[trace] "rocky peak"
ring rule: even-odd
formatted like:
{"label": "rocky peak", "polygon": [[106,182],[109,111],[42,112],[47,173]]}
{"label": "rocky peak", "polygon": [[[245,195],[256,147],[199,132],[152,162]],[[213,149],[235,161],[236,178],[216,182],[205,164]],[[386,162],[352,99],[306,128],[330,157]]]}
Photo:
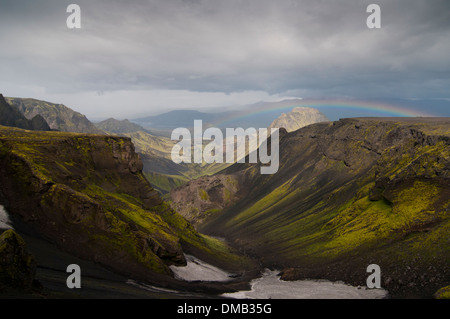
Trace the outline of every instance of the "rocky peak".
{"label": "rocky peak", "polygon": [[320,122],[324,122],[329,121],[327,117],[322,113],[316,109],[308,107],[295,107],[291,112],[282,114],[276,119],[272,123],[268,128],[285,128],[289,132],[297,130],[308,125]]}

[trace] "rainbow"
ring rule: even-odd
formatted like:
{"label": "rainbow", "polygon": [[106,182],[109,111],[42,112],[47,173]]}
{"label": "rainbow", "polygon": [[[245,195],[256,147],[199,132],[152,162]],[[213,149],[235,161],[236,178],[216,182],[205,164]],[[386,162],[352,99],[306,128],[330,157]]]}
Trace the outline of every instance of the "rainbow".
{"label": "rainbow", "polygon": [[342,109],[360,111],[364,111],[374,113],[384,117],[388,116],[395,117],[432,117],[436,116],[422,111],[412,110],[407,107],[378,102],[355,100],[310,100],[295,99],[291,100],[285,100],[280,102],[266,103],[256,106],[251,107],[250,110],[233,112],[233,114],[227,117],[222,118],[219,122],[213,124],[218,125],[238,120],[244,120],[256,115],[277,111],[284,112],[289,112],[296,107],[309,107],[318,109],[322,108],[337,109]]}

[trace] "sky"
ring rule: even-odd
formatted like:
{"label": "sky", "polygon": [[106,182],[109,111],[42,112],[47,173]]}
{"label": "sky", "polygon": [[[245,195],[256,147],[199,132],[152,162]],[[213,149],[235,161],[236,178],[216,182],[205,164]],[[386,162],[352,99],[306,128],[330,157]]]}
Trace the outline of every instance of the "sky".
{"label": "sky", "polygon": [[[76,0],[0,0],[0,94],[11,97],[30,97],[66,105],[94,119],[111,117],[122,118],[162,113],[171,109],[189,108],[194,109],[214,108],[218,110],[228,106],[241,106],[263,101],[278,101],[286,98],[371,100],[379,98],[412,99],[450,99],[450,1],[446,0],[150,0],[102,0],[98,1]],[[368,29],[366,22],[370,14],[365,11],[372,2],[381,7],[381,29]],[[66,22],[70,14],[65,10],[73,2],[81,7],[81,29],[68,29]],[[441,110],[446,116],[450,110]]]}

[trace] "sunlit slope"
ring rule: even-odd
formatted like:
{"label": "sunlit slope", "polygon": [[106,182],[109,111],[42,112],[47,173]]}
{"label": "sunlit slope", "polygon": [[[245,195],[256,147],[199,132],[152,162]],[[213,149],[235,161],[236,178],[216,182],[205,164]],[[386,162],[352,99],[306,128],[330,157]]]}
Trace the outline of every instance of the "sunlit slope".
{"label": "sunlit slope", "polygon": [[[233,202],[197,227],[210,233],[226,237],[248,251],[264,258],[265,262],[295,267],[321,267],[339,262],[349,265],[359,262],[364,264],[373,259],[387,268],[393,265],[408,267],[413,263],[422,270],[431,267],[430,273],[441,280],[447,275],[439,270],[450,260],[449,248],[450,234],[449,222],[450,180],[449,172],[450,146],[450,118],[375,119],[347,119],[331,123],[316,124],[285,135],[280,139],[280,169],[275,175],[260,175],[258,165],[234,165],[218,174],[216,182],[226,177],[239,181]],[[192,202],[192,195],[185,191],[184,196],[178,199],[179,204]],[[342,275],[352,276],[350,268],[341,270]],[[206,187],[201,192],[209,194],[213,189]],[[204,185],[204,178],[191,182]],[[209,181],[207,185],[219,186],[213,181]]]}

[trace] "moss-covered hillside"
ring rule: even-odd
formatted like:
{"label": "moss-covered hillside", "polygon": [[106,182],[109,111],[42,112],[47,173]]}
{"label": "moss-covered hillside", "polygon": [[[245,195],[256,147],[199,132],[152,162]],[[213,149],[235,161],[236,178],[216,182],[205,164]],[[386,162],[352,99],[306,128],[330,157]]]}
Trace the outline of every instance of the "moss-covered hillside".
{"label": "moss-covered hillside", "polygon": [[[204,194],[218,188],[226,176],[240,181],[234,201],[199,227],[203,231],[226,237],[237,245],[262,258],[266,264],[289,268],[284,278],[298,278],[313,277],[347,281],[359,285],[365,285],[367,266],[372,263],[380,265],[383,273],[383,285],[394,295],[420,295],[431,296],[437,289],[450,283],[450,119],[412,118],[368,119],[344,119],[336,122],[315,124],[285,135],[280,140],[280,169],[275,175],[260,175],[258,165],[236,164],[216,176],[216,180],[205,183],[205,178],[190,183],[190,187],[205,186]],[[187,191],[175,201],[180,205],[202,200],[198,196]],[[215,206],[222,209],[223,200]],[[200,215],[203,205],[198,204]]]}
{"label": "moss-covered hillside", "polygon": [[232,252],[227,246],[212,238],[200,234],[182,217],[166,205],[142,174],[142,163],[129,138],[56,132],[34,132],[0,126],[0,190],[11,214],[63,249],[80,257],[97,262],[130,277],[150,281],[162,280],[158,275],[171,275],[169,264],[181,265],[185,263],[184,252],[194,253],[207,261],[232,269],[248,266],[248,261]]}

